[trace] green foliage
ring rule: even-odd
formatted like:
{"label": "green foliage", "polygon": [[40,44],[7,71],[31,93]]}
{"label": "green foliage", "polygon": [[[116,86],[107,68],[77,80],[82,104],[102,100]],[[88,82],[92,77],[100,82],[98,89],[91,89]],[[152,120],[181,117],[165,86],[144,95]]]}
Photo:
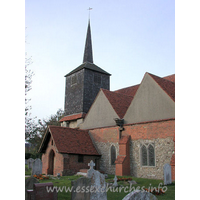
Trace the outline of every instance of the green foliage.
{"label": "green foliage", "polygon": [[28,165],[25,165],[25,175],[31,175],[31,169],[28,169]]}
{"label": "green foliage", "polygon": [[41,159],[42,154],[40,153],[25,153],[25,159],[34,158],[32,159],[40,158]]}
{"label": "green foliage", "polygon": [[49,125],[53,125],[60,126],[60,124],[59,120],[64,116],[64,111],[62,109],[58,109],[58,112],[57,110],[56,114],[50,116],[49,118],[41,120],[40,118],[37,122],[38,123],[34,122],[32,125],[32,129],[30,133],[27,136],[26,140],[30,143],[32,144],[30,149],[29,152],[37,156],[37,153],[42,141],[42,139],[48,126]]}

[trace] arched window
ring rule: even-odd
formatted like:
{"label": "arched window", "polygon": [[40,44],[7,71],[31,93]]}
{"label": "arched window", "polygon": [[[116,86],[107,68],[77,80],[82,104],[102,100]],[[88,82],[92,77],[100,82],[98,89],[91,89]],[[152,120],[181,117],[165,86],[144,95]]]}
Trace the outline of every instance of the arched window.
{"label": "arched window", "polygon": [[112,145],[111,148],[111,155],[110,153],[111,157],[111,165],[115,165],[116,155],[116,149],[114,145]]}
{"label": "arched window", "polygon": [[153,144],[145,144],[144,146],[144,143],[141,147],[141,165],[144,166],[155,166],[155,153]]}
{"label": "arched window", "polygon": [[148,147],[148,152],[149,156],[148,154],[149,162],[149,166],[155,166],[155,158],[154,151],[154,147],[150,144]]}
{"label": "arched window", "polygon": [[142,162],[142,166],[147,166],[147,149],[145,145],[143,145],[141,149],[141,154],[142,160],[141,158]]}

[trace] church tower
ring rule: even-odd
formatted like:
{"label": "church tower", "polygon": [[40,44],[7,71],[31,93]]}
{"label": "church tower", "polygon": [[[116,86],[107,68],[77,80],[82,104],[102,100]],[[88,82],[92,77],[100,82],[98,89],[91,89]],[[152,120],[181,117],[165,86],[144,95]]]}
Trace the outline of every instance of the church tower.
{"label": "church tower", "polygon": [[65,106],[64,104],[65,112],[65,117],[59,122],[66,122],[61,124],[64,126],[68,126],[72,128],[78,127],[78,124],[82,123],[85,116],[89,110],[96,96],[101,88],[109,90],[110,88],[110,74],[105,71],[93,63],[93,58],[92,43],[91,34],[90,21],[89,19],[86,38],[85,47],[83,58],[83,63],[79,66],[69,73],[65,75],[66,79],[65,92]]}

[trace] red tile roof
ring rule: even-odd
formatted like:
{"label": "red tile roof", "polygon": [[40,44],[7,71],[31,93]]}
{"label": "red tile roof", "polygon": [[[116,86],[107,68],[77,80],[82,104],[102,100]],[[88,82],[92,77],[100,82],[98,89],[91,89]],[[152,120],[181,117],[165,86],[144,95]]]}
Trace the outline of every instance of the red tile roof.
{"label": "red tile roof", "polygon": [[[50,125],[51,126],[48,126],[50,132],[52,136],[56,146],[59,153],[79,154],[88,155],[99,155],[89,135],[88,131],[76,129],[74,129],[66,127],[62,127]],[[41,148],[40,152],[42,150]],[[43,143],[45,142],[44,140]]]}
{"label": "red tile roof", "polygon": [[174,74],[164,77],[163,78],[173,82],[175,83],[175,74]]}
{"label": "red tile roof", "polygon": [[[123,118],[128,108],[138,89],[140,85],[139,84],[137,85],[131,86],[129,87],[120,89],[112,92],[107,90],[103,89],[102,90],[109,101],[113,108],[120,118]],[[175,100],[175,74],[161,78],[152,74],[148,73],[158,84],[172,99],[174,102]]]}
{"label": "red tile roof", "polygon": [[59,122],[68,121],[76,120],[77,119],[83,118],[87,115],[84,113],[78,113],[80,114],[76,114],[63,117]]}
{"label": "red tile roof", "polygon": [[132,96],[128,96],[121,93],[117,93],[113,92],[110,91],[105,89],[101,89],[105,95],[115,111],[120,118],[123,118],[125,113],[129,106],[133,98]]}
{"label": "red tile roof", "polygon": [[114,91],[116,93],[122,93],[122,94],[134,97],[136,92],[139,87],[139,83],[138,85],[131,86],[126,88],[124,88]]}
{"label": "red tile roof", "polygon": [[161,78],[152,74],[148,73],[157,83],[171,98],[174,102],[175,100],[175,83],[166,79],[167,78]]}

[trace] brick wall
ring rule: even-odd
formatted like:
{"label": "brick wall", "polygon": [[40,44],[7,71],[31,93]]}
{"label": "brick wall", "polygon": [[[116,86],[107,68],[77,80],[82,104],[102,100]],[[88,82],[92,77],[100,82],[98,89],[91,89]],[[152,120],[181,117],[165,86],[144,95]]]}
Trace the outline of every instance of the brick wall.
{"label": "brick wall", "polygon": [[88,164],[92,159],[94,163],[95,161],[95,159],[100,159],[100,157],[98,156],[90,156],[84,155],[83,159],[83,163],[79,163],[78,160],[78,155],[66,154],[64,154],[58,153],[55,145],[53,141],[53,146],[52,143],[52,138],[50,138],[46,151],[42,156],[42,173],[45,174],[49,174],[49,165],[50,153],[53,149],[54,154],[55,152],[54,161],[54,166],[53,175],[57,175],[57,173],[60,173],[62,175],[72,175],[78,172],[79,172],[80,169],[89,169]]}
{"label": "brick wall", "polygon": [[[126,135],[130,135],[131,139],[130,142],[130,172],[131,176],[147,178],[163,179],[163,168],[164,164],[169,163],[173,160],[174,146],[175,124],[175,120],[164,120],[162,121],[148,122],[129,125],[124,125],[125,130],[122,132],[122,136]],[[111,165],[111,146],[113,145],[116,149],[116,158],[119,154],[119,131],[118,127],[109,127],[105,128],[99,128],[90,130],[90,134],[99,152],[102,156],[100,158],[100,169],[106,173],[111,174],[115,174],[115,165]],[[92,159],[95,163],[95,159],[100,157],[84,156],[84,163],[78,163],[78,155],[74,155],[62,154],[58,153],[54,144],[51,144],[52,139],[50,139],[48,146],[45,152],[42,157],[43,167],[42,173],[48,174],[49,153],[52,149],[55,153],[55,163],[54,172],[55,176],[58,173],[65,175],[69,174],[73,174],[84,168],[88,169],[88,164]],[[141,166],[141,162],[140,151],[141,144],[146,144],[150,143],[154,145],[155,153],[155,166]],[[175,179],[175,161],[172,167],[172,179]],[[123,149],[120,149],[121,153],[123,153]]]}
{"label": "brick wall", "polygon": [[71,175],[75,174],[81,170],[79,169],[89,169],[88,163],[89,163],[92,159],[94,163],[96,159],[100,159],[100,157],[98,156],[92,156],[84,155],[83,158],[83,162],[78,162],[78,155],[69,154],[65,154],[67,155],[64,155],[64,166],[63,175]]}
{"label": "brick wall", "polygon": [[[175,120],[165,120],[167,121],[162,120],[164,121],[160,121],[149,123],[142,123],[133,125],[129,125],[125,126],[125,129],[124,134],[127,134],[131,136],[130,158],[131,162],[131,175],[133,176],[147,178],[163,179],[163,168],[164,164],[168,163],[170,164],[174,149],[174,143],[173,138],[175,134]],[[145,143],[147,144],[149,143],[154,144],[155,154],[155,166],[142,166],[141,163],[140,146]]]}
{"label": "brick wall", "polygon": [[121,138],[119,142],[119,154],[117,158],[115,164],[116,162],[116,169],[115,174],[119,176],[130,175],[130,136],[125,136],[121,137]]}
{"label": "brick wall", "polygon": [[54,159],[54,175],[58,175],[56,174],[58,173],[62,174],[63,168],[63,155],[57,152],[57,151],[54,141],[52,146],[52,138],[50,138],[46,151],[42,156],[42,172],[43,174],[47,174],[49,173],[48,168],[49,170],[49,155],[52,150],[53,150],[55,154]]}
{"label": "brick wall", "polygon": [[115,148],[116,150],[116,157],[118,156],[119,152],[119,132],[118,127],[111,127],[107,128],[102,128],[90,130],[90,134],[93,140],[94,142],[95,140],[95,145],[101,155],[102,155],[100,161],[100,170],[101,170],[108,174],[115,174],[115,165],[111,165],[111,148],[112,144]]}
{"label": "brick wall", "polygon": [[[172,120],[162,120],[158,121],[141,123],[126,125],[124,125],[125,130],[122,132],[122,136],[125,135],[131,135],[130,148],[130,172],[132,176],[139,177],[148,178],[163,179],[163,167],[165,163],[170,163],[173,154],[174,148],[174,143],[173,138],[175,134],[175,120],[171,119]],[[115,166],[110,165],[110,149],[112,145],[115,145],[117,151],[117,157],[119,154],[119,132],[118,127],[108,127],[106,128],[99,128],[90,130],[90,134],[95,142],[98,149],[102,156],[100,162],[100,169],[104,171],[109,174],[115,174]],[[140,145],[144,143],[150,143],[154,144],[155,154],[155,166],[141,166],[140,151]]]}

